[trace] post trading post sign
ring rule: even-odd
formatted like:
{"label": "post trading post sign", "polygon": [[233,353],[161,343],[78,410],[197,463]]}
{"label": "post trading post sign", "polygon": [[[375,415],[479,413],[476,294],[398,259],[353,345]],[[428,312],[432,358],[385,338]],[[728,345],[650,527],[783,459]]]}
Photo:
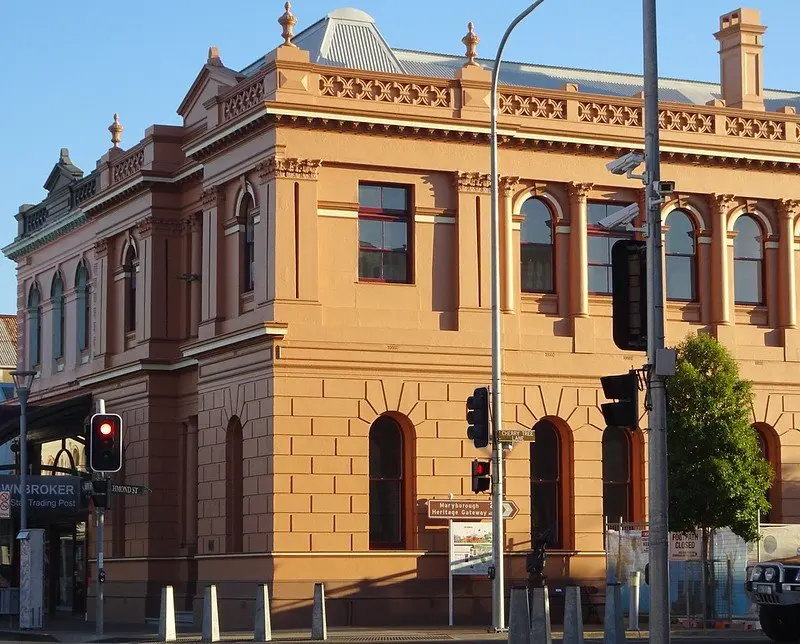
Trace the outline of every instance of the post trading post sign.
{"label": "post trading post sign", "polygon": [[[31,516],[75,515],[86,505],[82,501],[80,476],[27,476],[27,490],[28,512]],[[10,493],[11,516],[18,516],[20,508],[20,494],[21,488],[19,476],[5,475],[0,475],[0,492],[6,491]]]}

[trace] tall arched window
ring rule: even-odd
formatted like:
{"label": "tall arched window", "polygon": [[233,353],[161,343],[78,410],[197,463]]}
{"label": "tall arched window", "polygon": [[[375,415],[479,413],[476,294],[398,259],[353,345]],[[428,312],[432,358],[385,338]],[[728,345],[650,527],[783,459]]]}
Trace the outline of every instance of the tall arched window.
{"label": "tall arched window", "polygon": [[565,527],[564,496],[565,472],[562,441],[558,430],[553,423],[547,420],[541,420],[534,425],[535,442],[531,444],[530,449],[531,530],[532,539],[541,534],[546,535],[548,548],[564,548],[564,535]]}
{"label": "tall arched window", "polygon": [[760,519],[762,523],[771,523],[780,521],[781,509],[781,494],[780,490],[781,472],[780,441],[774,429],[765,423],[757,423],[754,427],[758,444],[762,457],[770,464],[774,477],[772,481],[772,485],[766,494],[766,499],[772,506],[769,512],[762,514]]}
{"label": "tall arched window", "polygon": [[90,341],[91,319],[91,303],[88,271],[85,265],[81,262],[76,271],[75,286],[77,297],[76,307],[77,331],[77,341],[79,351],[84,351],[89,348]]}
{"label": "tall arched window", "polygon": [[227,552],[242,552],[243,548],[243,442],[242,427],[239,418],[234,416],[229,422],[226,433],[226,532],[228,536]]}
{"label": "tall arched window", "polygon": [[603,514],[608,522],[615,523],[621,519],[626,522],[632,520],[632,486],[631,463],[632,451],[629,430],[618,427],[609,426],[604,431],[602,441],[603,510]]}
{"label": "tall arched window", "polygon": [[41,297],[38,285],[34,284],[29,291],[28,304],[29,334],[28,342],[29,354],[29,359],[31,366],[39,365],[41,361]]}
{"label": "tall arched window", "polygon": [[693,301],[697,300],[696,289],[696,255],[695,230],[691,219],[684,211],[674,210],[667,217],[666,224],[668,229],[665,236],[666,248],[666,294],[668,300]]}
{"label": "tall arched window", "polygon": [[373,422],[369,434],[370,520],[370,548],[402,549],[406,547],[405,532],[406,523],[405,496],[406,480],[403,431],[398,422],[390,416],[384,414]]}
{"label": "tall arched window", "polygon": [[736,234],[734,241],[734,266],[735,300],[736,304],[752,304],[757,305],[764,304],[764,278],[763,274],[764,240],[762,228],[755,218],[750,215],[742,215],[736,219],[734,230]]}
{"label": "tall arched window", "polygon": [[53,321],[52,334],[53,332],[53,358],[57,360],[63,357],[65,342],[65,327],[64,286],[62,277],[58,272],[54,277],[51,286],[51,297]]}
{"label": "tall arched window", "polygon": [[553,269],[554,265],[553,240],[553,219],[552,214],[545,202],[537,198],[531,198],[526,201],[522,208],[522,213],[525,217],[521,227],[521,288],[523,292],[529,292],[550,293],[554,291]]}
{"label": "tall arched window", "polygon": [[238,213],[239,221],[244,223],[244,231],[242,235],[242,292],[250,292],[254,290],[255,268],[255,214],[254,210],[255,204],[251,195],[247,192],[243,194],[240,204]]}
{"label": "tall arched window", "polygon": [[135,248],[132,244],[127,247],[124,259],[125,283],[125,308],[124,312],[125,330],[127,334],[136,330],[137,304],[137,281],[138,259]]}

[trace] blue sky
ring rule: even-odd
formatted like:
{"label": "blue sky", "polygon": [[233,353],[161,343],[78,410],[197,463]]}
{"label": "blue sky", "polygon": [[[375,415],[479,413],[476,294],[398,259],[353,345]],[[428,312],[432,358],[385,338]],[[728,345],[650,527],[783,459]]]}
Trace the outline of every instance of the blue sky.
{"label": "blue sky", "polygon": [[[77,4],[45,0],[0,0],[0,37],[7,61],[0,113],[3,153],[0,157],[0,218],[0,248],[16,237],[15,214],[22,203],[38,203],[45,195],[43,185],[63,146],[69,148],[72,161],[88,173],[110,145],[107,128],[115,111],[125,127],[122,147],[135,145],[151,123],[179,124],[176,110],[206,58],[209,44],[218,46],[224,64],[238,70],[280,44],[280,28],[276,21],[283,11],[283,0],[174,1],[138,0],[129,4],[84,0]],[[642,73],[641,0],[546,0],[514,33],[506,50],[506,59],[572,67]],[[481,41],[478,55],[493,58],[499,39],[509,22],[530,3],[526,0],[295,0],[293,10],[298,19],[297,33],[337,7],[354,6],[371,13],[388,43],[393,47],[462,54],[467,22],[472,20]],[[741,6],[737,0],[659,0],[659,59],[660,75],[718,82],[719,64],[715,38],[719,16]],[[796,65],[797,0],[751,0],[743,6],[761,9],[762,23],[769,27],[765,37],[764,77],[766,87],[800,91]],[[16,312],[15,266],[0,256],[0,313]]]}

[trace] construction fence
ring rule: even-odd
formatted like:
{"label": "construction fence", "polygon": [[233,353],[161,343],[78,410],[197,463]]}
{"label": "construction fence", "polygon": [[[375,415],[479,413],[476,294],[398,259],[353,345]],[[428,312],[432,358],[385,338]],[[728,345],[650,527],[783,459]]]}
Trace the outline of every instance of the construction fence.
{"label": "construction fence", "polygon": [[[800,524],[760,524],[761,539],[755,543],[748,543],[727,529],[715,530],[709,537],[709,554],[706,567],[702,566],[702,542],[699,529],[695,534],[670,533],[669,563],[671,615],[674,619],[694,623],[708,620],[725,621],[757,619],[757,612],[747,597],[744,587],[746,567],[755,562],[800,555]],[[645,568],[649,560],[649,532],[647,523],[608,523],[605,532],[606,569],[607,581],[621,583],[622,605],[627,612],[632,573],[639,572],[639,614],[649,614],[650,589],[645,580]]]}

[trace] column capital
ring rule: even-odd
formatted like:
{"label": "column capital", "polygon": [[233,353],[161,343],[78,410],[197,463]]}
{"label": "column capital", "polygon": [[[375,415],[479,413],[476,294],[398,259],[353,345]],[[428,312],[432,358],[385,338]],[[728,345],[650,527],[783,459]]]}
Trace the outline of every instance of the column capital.
{"label": "column capital", "polygon": [[181,222],[182,230],[184,232],[192,232],[190,233],[198,232],[202,230],[202,219],[197,212],[192,214],[186,215]]}
{"label": "column capital", "polygon": [[94,251],[97,258],[101,258],[107,256],[108,250],[108,238],[102,238],[95,241],[93,247]]}
{"label": "column capital", "polygon": [[513,195],[513,193],[520,180],[520,177],[512,176],[504,176],[499,178],[499,184],[500,190],[504,196],[509,196]]}
{"label": "column capital", "polygon": [[473,172],[455,172],[453,179],[455,187],[460,191],[466,192],[489,193],[491,190],[491,178],[489,174]]}
{"label": "column capital", "polygon": [[262,184],[275,178],[286,178],[312,180],[316,181],[318,178],[318,172],[322,162],[320,159],[281,158],[273,156],[259,162],[256,166],[256,170],[258,174],[259,180]]}
{"label": "column capital", "polygon": [[732,194],[721,194],[713,193],[708,196],[708,203],[711,210],[718,214],[728,214],[734,207],[738,205],[738,201],[736,196]]}
{"label": "column capital", "polygon": [[781,199],[777,201],[777,211],[780,218],[785,219],[793,219],[799,215],[800,215],[800,200],[792,199]]}
{"label": "column capital", "polygon": [[204,210],[220,206],[222,201],[224,201],[224,191],[223,186],[219,185],[214,186],[210,186],[204,189],[201,196],[202,205]]}
{"label": "column capital", "polygon": [[567,185],[568,191],[571,198],[581,200],[587,198],[594,185],[593,183],[576,183],[572,182]]}
{"label": "column capital", "polygon": [[148,216],[136,223],[137,232],[142,239],[151,237],[154,233],[167,234],[165,235],[180,234],[183,223],[179,220],[175,220],[163,219],[151,216]]}

